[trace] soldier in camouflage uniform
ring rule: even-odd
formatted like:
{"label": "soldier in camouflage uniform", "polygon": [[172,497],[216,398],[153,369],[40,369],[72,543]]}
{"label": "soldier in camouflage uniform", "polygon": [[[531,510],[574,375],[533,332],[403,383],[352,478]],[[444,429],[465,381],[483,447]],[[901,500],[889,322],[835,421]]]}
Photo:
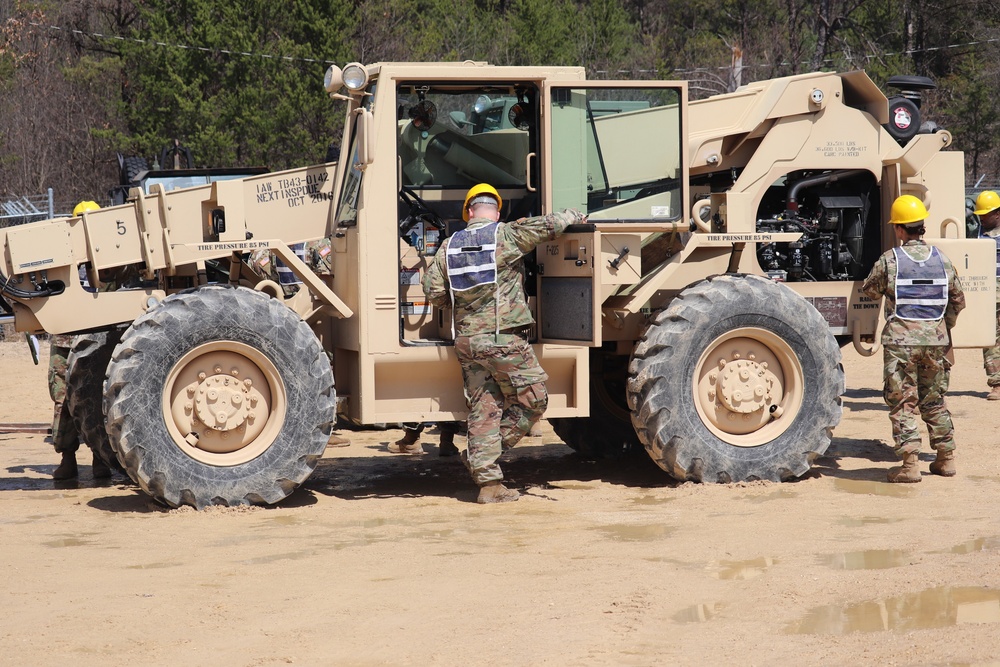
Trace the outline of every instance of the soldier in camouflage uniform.
{"label": "soldier in camouflage uniform", "polygon": [[[280,285],[286,298],[294,295],[298,290],[301,282],[289,268],[268,248],[252,251],[247,264],[262,278],[276,282]],[[290,245],[290,249],[317,274],[323,276],[332,276],[332,248],[330,239],[325,237],[317,240]],[[351,444],[350,440],[336,433],[332,433],[326,447],[345,447]]]}
{"label": "soldier in camouflage uniform", "polygon": [[422,286],[430,302],[441,308],[452,308],[456,333],[455,349],[461,364],[468,407],[468,446],[464,459],[475,482],[480,486],[479,503],[507,502],[519,499],[518,491],[502,486],[503,474],[497,462],[502,453],[516,445],[543,414],[547,405],[546,376],[524,334],[533,323],[523,288],[522,257],[543,241],[555,239],[571,224],[584,222],[587,217],[574,209],[509,223],[498,223],[502,199],[491,185],[481,184],[469,189],[462,212],[469,226],[445,240],[427,269]]}
{"label": "soldier in camouflage uniform", "polygon": [[[48,386],[50,396],[54,403],[54,411],[51,429],[51,441],[56,452],[61,455],[61,461],[53,473],[53,480],[66,480],[78,477],[76,454],[80,444],[78,431],[69,411],[67,400],[67,364],[74,340],[73,335],[51,335],[50,340],[50,356],[48,372]],[[110,476],[110,469],[95,455],[93,461],[93,476],[97,478]]]}
{"label": "soldier in camouflage uniform", "polygon": [[928,429],[931,448],[936,450],[936,459],[930,466],[931,473],[946,476],[955,476],[954,451],[955,447],[953,422],[943,399],[948,388],[951,363],[946,357],[951,345],[950,332],[966,302],[960,281],[949,259],[937,249],[927,245],[922,239],[926,209],[920,199],[904,194],[893,203],[890,222],[900,245],[880,256],[863,286],[864,293],[873,300],[885,297],[885,325],[882,335],[884,355],[884,398],[888,407],[896,453],[903,461],[903,465],[889,470],[888,482],[921,482],[918,466],[920,437],[915,416],[918,410]]}
{"label": "soldier in camouflage uniform", "polygon": [[[997,340],[1000,341],[1000,195],[993,191],[983,191],[977,198],[974,212],[979,219],[980,225],[980,238],[991,238],[997,245],[997,304],[996,308],[997,322]],[[983,349],[984,366],[987,376],[987,382],[990,389],[987,400],[1000,400],[1000,344]]]}
{"label": "soldier in camouflage uniform", "polygon": [[[75,340],[74,335],[51,335],[50,340],[50,357],[48,371],[48,386],[50,396],[54,403],[54,411],[50,437],[55,451],[61,455],[61,461],[53,473],[53,480],[71,480],[79,475],[76,457],[80,442],[78,430],[70,414],[67,399],[67,375],[68,359]],[[92,473],[94,478],[110,478],[111,470],[95,452],[92,461]],[[78,203],[73,211],[73,216],[79,216],[87,212],[101,209],[97,203],[89,200]],[[81,279],[85,288],[92,290],[85,277],[81,268]],[[108,284],[107,289],[113,289],[117,284]]]}
{"label": "soldier in camouflage uniform", "polygon": [[[268,248],[253,251],[248,263],[255,272],[263,278],[277,282],[281,287],[286,297],[294,295],[298,290],[301,282],[287,266]],[[317,240],[290,245],[290,249],[318,275],[332,275],[332,250],[329,238],[322,238]]]}
{"label": "soldier in camouflage uniform", "polygon": [[[387,450],[391,453],[400,454],[421,455],[425,453],[420,441],[420,437],[427,424],[419,422],[403,424],[404,436],[399,440],[388,445]],[[439,456],[444,457],[459,455],[459,451],[454,442],[455,435],[460,431],[461,423],[453,421],[445,421],[438,424],[440,434],[439,447]]]}

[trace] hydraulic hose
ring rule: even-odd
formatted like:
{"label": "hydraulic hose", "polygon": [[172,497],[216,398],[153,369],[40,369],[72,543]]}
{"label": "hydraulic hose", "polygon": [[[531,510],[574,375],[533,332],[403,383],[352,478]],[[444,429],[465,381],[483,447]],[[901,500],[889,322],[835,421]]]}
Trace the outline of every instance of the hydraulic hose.
{"label": "hydraulic hose", "polygon": [[65,286],[62,281],[57,281],[45,282],[38,286],[38,290],[30,291],[11,286],[8,278],[0,270],[0,293],[15,299],[22,300],[44,297],[55,296],[64,292]]}

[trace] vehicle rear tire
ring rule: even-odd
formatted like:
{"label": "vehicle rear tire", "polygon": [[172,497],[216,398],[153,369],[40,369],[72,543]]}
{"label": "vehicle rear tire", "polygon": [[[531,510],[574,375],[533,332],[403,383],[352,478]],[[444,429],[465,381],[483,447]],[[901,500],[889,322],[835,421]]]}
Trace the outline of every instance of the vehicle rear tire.
{"label": "vehicle rear tire", "polygon": [[109,365],[104,399],[110,439],[130,476],[153,498],[171,507],[220,505],[271,504],[279,502],[309,477],[325,449],[335,417],[336,395],[329,360],[311,328],[281,302],[248,288],[208,285],[172,295],[136,320],[124,335]]}
{"label": "vehicle rear tire", "polygon": [[689,287],[652,321],[633,352],[627,394],[637,435],[658,465],[679,480],[727,483],[750,480],[790,480],[807,472],[815,458],[825,452],[840,419],[844,377],[839,348],[822,316],[792,289],[761,277],[750,275],[720,275]]}
{"label": "vehicle rear tire", "polygon": [[632,453],[642,451],[642,446],[632,424],[626,397],[627,359],[608,354],[599,349],[592,349],[590,355],[590,416],[574,418],[552,418],[548,420],[556,434],[581,457],[591,460],[604,459],[620,459]]}
{"label": "vehicle rear tire", "polygon": [[121,181],[122,185],[133,185],[136,181],[137,176],[142,173],[149,170],[148,163],[146,159],[142,157],[126,157],[122,159],[121,172]]}
{"label": "vehicle rear tire", "polygon": [[121,339],[124,329],[118,328],[107,331],[76,335],[67,362],[67,405],[78,432],[86,443],[101,460],[114,469],[125,473],[125,468],[119,460],[111,444],[106,428],[106,421],[102,403],[105,376],[115,347]]}

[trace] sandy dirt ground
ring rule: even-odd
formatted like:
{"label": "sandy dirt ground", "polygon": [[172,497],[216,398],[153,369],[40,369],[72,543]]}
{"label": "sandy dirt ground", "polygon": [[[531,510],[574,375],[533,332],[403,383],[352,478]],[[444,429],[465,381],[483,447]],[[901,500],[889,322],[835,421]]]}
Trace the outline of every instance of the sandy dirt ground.
{"label": "sandy dirt ground", "polygon": [[[986,665],[1000,660],[1000,404],[988,403],[980,351],[960,350],[949,397],[959,439],[958,476],[949,480],[925,473],[931,455],[925,444],[922,484],[893,486],[883,481],[893,461],[881,388],[881,358],[863,359],[850,348],[844,350],[848,382],[844,416],[829,451],[806,477],[793,483],[715,485],[677,484],[647,462],[602,464],[579,461],[546,425],[543,438],[528,438],[505,465],[508,477],[525,495],[518,503],[480,507],[460,461],[438,457],[435,434],[425,434],[427,457],[398,457],[384,451],[400,431],[354,432],[349,448],[329,449],[311,480],[275,508],[168,510],[152,502],[124,477],[95,483],[86,464],[77,483],[56,483],[49,478],[58,460],[42,435],[0,434],[0,663],[23,665],[427,665],[495,664],[560,665],[742,664],[749,665]],[[25,344],[1,344],[0,422],[47,422],[51,416],[43,366],[32,366]]]}

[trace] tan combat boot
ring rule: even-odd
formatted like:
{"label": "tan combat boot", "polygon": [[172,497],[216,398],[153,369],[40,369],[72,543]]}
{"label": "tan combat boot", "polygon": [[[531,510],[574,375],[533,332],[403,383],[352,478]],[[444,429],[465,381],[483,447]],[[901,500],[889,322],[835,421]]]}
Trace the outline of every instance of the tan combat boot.
{"label": "tan combat boot", "polygon": [[520,496],[519,492],[513,489],[509,489],[502,485],[501,481],[488,482],[481,486],[477,502],[481,504],[499,503],[517,501]]}
{"label": "tan combat boot", "polygon": [[63,452],[60,464],[55,470],[52,475],[54,480],[67,480],[76,478],[78,475],[78,469],[75,452]]}
{"label": "tan combat boot", "polygon": [[329,448],[333,448],[346,447],[351,445],[351,441],[349,439],[339,435],[335,433],[332,433],[328,440],[326,447]]}
{"label": "tan combat boot", "polygon": [[419,433],[415,431],[404,429],[404,437],[394,443],[389,444],[387,448],[390,453],[404,454],[421,455],[425,453],[422,446],[419,442]]}
{"label": "tan combat boot", "polygon": [[993,401],[1000,400],[1000,385],[991,388],[991,390],[987,396],[987,400]]}
{"label": "tan combat boot", "polygon": [[917,483],[921,481],[921,477],[918,465],[918,452],[907,453],[903,457],[903,462],[901,466],[891,468],[888,472],[887,478],[889,483]]}
{"label": "tan combat boot", "polygon": [[454,434],[450,432],[446,432],[442,431],[439,444],[439,456],[444,457],[454,456],[459,454],[459,450],[454,443]]}
{"label": "tan combat boot", "polygon": [[955,459],[953,450],[944,451],[939,449],[936,456],[936,460],[930,464],[930,473],[947,477],[951,477],[956,475]]}
{"label": "tan combat boot", "polygon": [[92,475],[94,479],[102,479],[111,477],[112,472],[109,466],[100,458],[96,452],[93,453],[92,466]]}

